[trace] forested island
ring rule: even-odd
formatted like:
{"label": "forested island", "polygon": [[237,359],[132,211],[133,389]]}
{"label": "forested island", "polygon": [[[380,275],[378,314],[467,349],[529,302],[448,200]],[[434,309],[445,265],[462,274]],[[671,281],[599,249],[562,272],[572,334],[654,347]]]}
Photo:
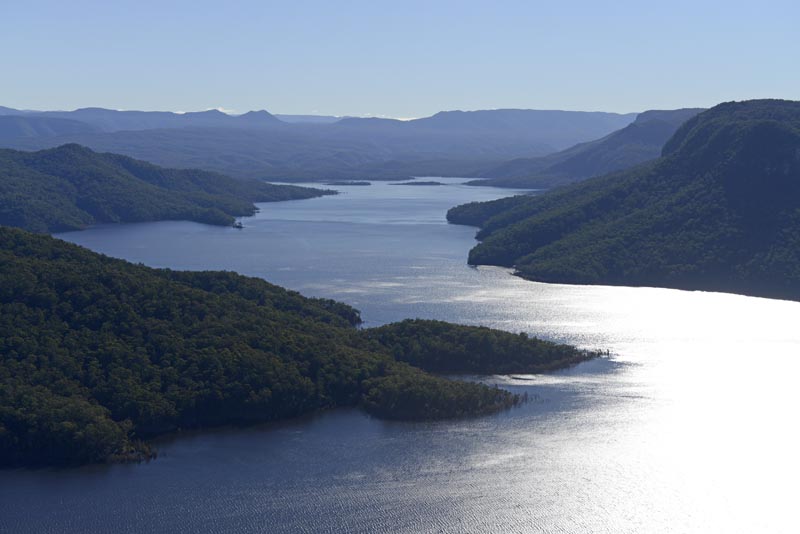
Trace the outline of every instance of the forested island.
{"label": "forested island", "polygon": [[520,399],[507,391],[477,383],[449,380],[432,373],[534,372],[576,363],[593,355],[575,348],[494,330],[430,321],[408,321],[375,329],[359,330],[360,312],[336,301],[308,298],[257,279],[226,272],[182,272],[147,267],[113,259],[51,237],[0,226],[0,465],[64,465],[148,458],[152,453],[147,440],[160,434],[186,428],[267,421],[339,406],[359,406],[375,416],[396,419],[435,419],[488,414],[514,405]]}
{"label": "forested island", "polygon": [[665,145],[660,159],[630,170],[596,178],[536,196],[519,196],[486,203],[471,203],[448,211],[449,222],[480,226],[477,238],[482,242],[470,251],[468,263],[513,266],[521,276],[542,282],[650,286],[729,292],[777,298],[800,300],[800,102],[772,100],[723,103],[688,120]]}
{"label": "forested island", "polygon": [[407,182],[403,182],[393,183],[389,185],[398,185],[419,186],[440,186],[445,184],[437,181],[409,181]]}
{"label": "forested island", "polygon": [[79,145],[71,144],[31,153],[0,148],[0,224],[17,227],[37,232],[56,232],[82,229],[93,224],[155,221],[162,220],[186,220],[217,225],[234,225],[235,217],[253,215],[256,210],[254,203],[311,198],[336,192],[289,185],[274,185],[257,180],[232,178],[215,172],[181,169],[169,169],[116,154],[100,154]]}

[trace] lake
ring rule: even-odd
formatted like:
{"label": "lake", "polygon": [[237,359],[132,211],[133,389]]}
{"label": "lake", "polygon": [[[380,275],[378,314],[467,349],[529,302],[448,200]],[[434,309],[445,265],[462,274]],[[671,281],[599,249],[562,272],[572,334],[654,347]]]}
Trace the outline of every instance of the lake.
{"label": "lake", "polygon": [[261,213],[243,220],[244,230],[181,222],[107,226],[58,236],[100,252],[157,267],[184,269],[225,269],[260,277],[309,295],[335,298],[359,308],[368,327],[413,316],[479,324],[610,351],[611,356],[544,376],[486,377],[533,399],[526,404],[495,416],[447,422],[408,423],[379,421],[356,410],[337,410],[259,427],[193,432],[158,440],[159,458],[149,463],[60,470],[0,471],[0,532],[19,533],[247,532],[410,532],[633,532],[796,532],[795,487],[800,477],[796,382],[800,352],[800,303],[713,293],[644,288],[570,286],[533,283],[514,277],[505,269],[465,265],[476,229],[446,224],[445,210],[460,203],[509,196],[510,191],[464,186],[459,179],[438,179],[444,186],[342,186],[338,196],[260,205]]}

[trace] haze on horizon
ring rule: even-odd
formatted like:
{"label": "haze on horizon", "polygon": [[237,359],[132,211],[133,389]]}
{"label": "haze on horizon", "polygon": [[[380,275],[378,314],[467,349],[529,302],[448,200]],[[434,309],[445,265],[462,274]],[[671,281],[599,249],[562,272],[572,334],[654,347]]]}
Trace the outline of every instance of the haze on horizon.
{"label": "haze on horizon", "polygon": [[121,109],[188,111],[218,108],[233,114],[263,108],[275,113],[403,117],[428,116],[440,110],[518,108],[629,112],[658,108],[707,107],[722,101],[761,98],[800,99],[800,72],[795,67],[800,51],[796,30],[800,4],[785,0],[761,2],[679,1],[647,6],[628,0],[605,7],[589,1],[540,2],[425,2],[414,0],[392,5],[362,0],[339,3],[303,0],[288,4],[242,0],[232,9],[228,3],[203,0],[163,3],[150,0],[114,2],[83,0],[69,3],[44,0],[3,5],[0,12],[6,24],[0,38],[4,84],[0,105],[24,109],[70,109],[93,106]]}

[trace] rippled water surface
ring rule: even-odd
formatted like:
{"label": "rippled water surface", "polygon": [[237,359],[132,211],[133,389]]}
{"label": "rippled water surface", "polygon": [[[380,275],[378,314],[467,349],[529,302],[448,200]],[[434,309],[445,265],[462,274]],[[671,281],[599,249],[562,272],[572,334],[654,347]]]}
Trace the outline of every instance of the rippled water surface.
{"label": "rippled water surface", "polygon": [[526,282],[499,268],[469,268],[465,263],[475,229],[445,224],[445,209],[465,201],[497,198],[509,192],[461,185],[455,179],[441,187],[397,186],[341,187],[342,196],[267,205],[240,230],[180,222],[103,227],[59,236],[104,253],[151,265],[187,269],[227,269],[261,277],[310,295],[336,298],[360,308],[368,326],[409,317],[428,317],[526,332],[587,347],[610,349],[612,356],[548,376],[495,378],[512,390],[529,393],[532,402],[496,416],[445,423],[391,423],[372,419],[355,410],[341,410],[263,427],[187,434],[159,442],[159,460],[147,464],[91,467],[80,470],[0,471],[0,532],[594,532],[796,532],[795,501],[799,476],[796,381],[800,351],[800,303],[709,293],[654,289],[548,285]]}

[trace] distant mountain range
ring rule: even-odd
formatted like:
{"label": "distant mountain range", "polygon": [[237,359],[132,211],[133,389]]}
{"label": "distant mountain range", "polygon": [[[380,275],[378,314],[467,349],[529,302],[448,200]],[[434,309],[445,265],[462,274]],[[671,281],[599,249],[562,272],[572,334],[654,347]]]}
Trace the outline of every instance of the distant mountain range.
{"label": "distant mountain range", "polygon": [[429,117],[403,121],[391,119],[367,118],[346,118],[339,121],[338,125],[351,128],[368,129],[374,132],[438,132],[452,136],[462,135],[470,132],[509,138],[519,137],[541,145],[546,145],[549,150],[563,148],[573,145],[576,138],[594,139],[629,123],[636,118],[636,114],[619,114],[600,112],[576,112],[548,110],[499,109],[495,110],[463,111],[443,111]]}
{"label": "distant mountain range", "polygon": [[79,134],[96,133],[99,129],[87,123],[72,119],[51,118],[35,116],[31,117],[10,115],[8,116],[0,116],[0,140],[11,140],[19,138],[33,138],[50,137]]}
{"label": "distant mountain range", "polygon": [[283,122],[292,123],[316,123],[327,124],[339,121],[344,117],[337,116],[315,115],[302,115],[280,114],[275,114],[274,116]]}
{"label": "distant mountain range", "polygon": [[659,157],[664,144],[684,122],[704,110],[697,108],[672,110],[651,110],[639,114],[634,122],[600,139],[580,144],[559,152],[540,157],[516,159],[479,172],[490,179],[472,181],[469,185],[482,185],[500,187],[542,189],[555,187],[628,168]]}
{"label": "distant mountain range", "polygon": [[545,282],[587,284],[639,285],[719,291],[800,300],[800,102],[772,100],[724,103],[689,119],[664,146],[662,157],[641,167],[588,180],[538,196],[518,196],[487,203],[472,203],[450,210],[448,221],[482,227],[477,236],[482,242],[470,252],[469,263],[514,266],[522,277]]}
{"label": "distant mountain range", "polygon": [[181,113],[153,111],[122,111],[99,108],[83,108],[72,111],[24,111],[2,108],[0,115],[13,116],[30,119],[66,119],[82,122],[92,127],[93,131],[110,132],[129,130],[140,130],[193,127],[198,128],[267,128],[283,122],[265,110],[251,111],[242,115],[230,115],[217,110]]}
{"label": "distant mountain range", "polygon": [[[238,176],[290,181],[354,178],[397,179],[420,174],[462,175],[517,157],[542,155],[603,136],[632,122],[636,115],[593,112],[521,110],[459,111],[442,112],[430,117],[408,121],[371,118],[321,118],[288,116],[285,122],[265,111],[233,116],[215,110],[189,113],[127,111],[87,108],[67,112],[59,111],[34,112],[3,108],[0,112],[6,122],[11,123],[0,136],[0,145],[10,148],[33,150],[74,142],[96,150],[120,153],[165,166],[214,170]],[[73,123],[72,130],[54,120],[70,120],[85,124],[82,128]]]}
{"label": "distant mountain range", "polygon": [[314,197],[334,192],[294,186],[268,184],[260,181],[235,179],[216,173],[195,170],[167,169],[117,154],[101,154],[75,144],[34,152],[0,149],[0,225],[14,226],[38,232],[51,232],[80,229],[92,224],[180,219],[230,226],[236,216],[251,215],[256,211],[253,203]]}

